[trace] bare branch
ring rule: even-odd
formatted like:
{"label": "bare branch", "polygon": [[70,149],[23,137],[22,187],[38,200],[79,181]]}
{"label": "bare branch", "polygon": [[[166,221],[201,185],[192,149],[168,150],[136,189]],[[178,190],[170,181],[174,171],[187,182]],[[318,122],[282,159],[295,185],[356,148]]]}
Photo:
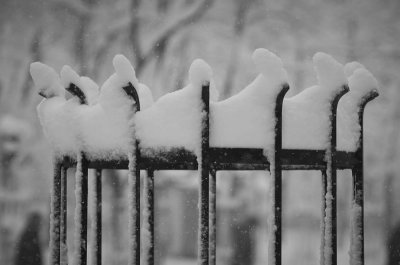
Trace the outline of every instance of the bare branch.
{"label": "bare branch", "polygon": [[71,14],[77,17],[89,16],[92,11],[89,7],[80,1],[59,0],[58,0],[56,0],[51,3],[54,7],[54,8],[66,11]]}
{"label": "bare branch", "polygon": [[131,14],[132,14],[130,23],[129,28],[130,26],[129,35],[129,40],[131,44],[133,49],[133,53],[136,57],[136,61],[139,62],[141,57],[142,57],[142,52],[139,41],[139,36],[140,22],[139,11],[141,4],[141,0],[131,0]]}
{"label": "bare branch", "polygon": [[167,26],[155,39],[150,46],[149,50],[139,58],[137,63],[138,73],[143,68],[145,64],[149,62],[153,57],[157,55],[157,51],[159,47],[168,42],[169,39],[180,30],[188,25],[198,21],[203,17],[207,10],[211,7],[214,0],[204,0],[180,18],[173,23]]}
{"label": "bare branch", "polygon": [[97,78],[99,74],[100,66],[104,64],[103,63],[106,58],[108,50],[112,47],[112,45],[118,40],[119,34],[122,32],[118,31],[110,31],[105,37],[105,38],[103,42],[95,52],[94,55],[93,67],[91,72],[94,78]]}

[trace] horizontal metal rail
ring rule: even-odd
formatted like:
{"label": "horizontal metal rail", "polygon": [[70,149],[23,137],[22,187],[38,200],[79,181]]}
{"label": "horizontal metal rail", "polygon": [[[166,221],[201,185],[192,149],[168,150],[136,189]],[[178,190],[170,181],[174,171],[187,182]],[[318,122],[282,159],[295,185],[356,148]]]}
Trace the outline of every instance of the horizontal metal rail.
{"label": "horizontal metal rail", "polygon": [[[254,148],[220,148],[210,147],[210,163],[212,168],[219,171],[226,170],[269,170],[270,164],[262,149]],[[198,170],[197,158],[194,152],[183,149],[157,150],[141,149],[141,155],[138,159],[138,165],[141,170],[146,170],[150,169],[157,170]],[[280,159],[283,170],[319,170],[326,169],[325,150],[309,150],[287,149],[282,149]],[[128,169],[128,160],[124,159],[120,160],[88,160],[88,167],[94,169]],[[336,151],[336,161],[337,169],[352,169],[358,160],[356,152]],[[67,157],[64,161],[63,167],[76,167],[76,162],[72,157]]]}

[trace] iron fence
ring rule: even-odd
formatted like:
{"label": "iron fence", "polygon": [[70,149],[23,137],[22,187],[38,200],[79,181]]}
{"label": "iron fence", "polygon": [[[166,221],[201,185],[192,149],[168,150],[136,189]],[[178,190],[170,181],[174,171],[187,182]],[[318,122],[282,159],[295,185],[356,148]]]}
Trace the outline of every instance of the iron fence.
{"label": "iron fence", "polygon": [[[218,171],[229,170],[268,170],[272,172],[274,186],[273,190],[274,206],[272,225],[273,259],[276,265],[280,265],[282,257],[282,170],[320,170],[323,195],[321,253],[322,264],[337,265],[336,181],[336,170],[351,169],[353,181],[353,203],[361,207],[361,214],[351,221],[361,226],[358,236],[361,242],[355,252],[364,265],[364,239],[363,140],[363,115],[366,104],[379,95],[375,90],[364,96],[358,110],[358,121],[361,128],[358,149],[354,152],[338,151],[336,147],[336,113],[339,100],[349,90],[346,85],[330,99],[329,129],[330,145],[323,150],[282,149],[282,112],[285,95],[290,86],[283,84],[275,102],[275,135],[273,151],[274,159],[268,158],[262,148],[250,148],[210,147],[210,91],[209,83],[202,85],[201,100],[204,114],[202,119],[200,159],[193,152],[180,148],[165,150],[142,148],[135,135],[131,135],[136,142],[134,152],[130,155],[130,159],[118,160],[89,160],[83,150],[76,157],[64,156],[55,157],[54,162],[53,194],[51,204],[51,264],[59,264],[66,259],[64,249],[67,243],[67,189],[66,180],[68,168],[75,167],[81,174],[77,186],[82,191],[77,199],[80,206],[76,212],[79,228],[76,236],[79,243],[78,264],[85,265],[87,261],[87,239],[88,191],[88,169],[95,169],[95,195],[96,213],[93,221],[96,233],[93,246],[95,260],[93,264],[101,265],[102,255],[101,249],[102,243],[102,194],[101,177],[103,169],[128,169],[130,181],[129,189],[130,246],[129,250],[130,264],[140,264],[140,170],[146,170],[146,183],[144,187],[145,205],[149,213],[144,221],[149,226],[151,246],[146,250],[147,264],[154,264],[154,172],[162,170],[200,170],[199,222],[200,228],[199,260],[202,265],[216,265],[216,176]],[[135,87],[130,83],[123,89],[135,102],[134,107],[135,111],[140,111],[140,102]],[[87,104],[84,93],[73,83],[66,89],[79,98],[81,104]]]}

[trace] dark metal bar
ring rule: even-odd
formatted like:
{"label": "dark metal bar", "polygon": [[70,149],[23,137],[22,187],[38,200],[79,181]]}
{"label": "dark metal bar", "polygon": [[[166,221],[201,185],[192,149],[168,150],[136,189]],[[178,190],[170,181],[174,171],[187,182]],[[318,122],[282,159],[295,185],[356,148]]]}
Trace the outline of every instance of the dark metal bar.
{"label": "dark metal bar", "polygon": [[[140,264],[140,251],[141,247],[140,236],[140,173],[139,161],[141,156],[141,154],[139,147],[139,143],[135,135],[132,136],[135,141],[134,152],[129,155],[129,161],[128,165],[129,175],[129,216],[130,220],[129,225],[130,236],[129,240],[130,244],[129,257],[129,265]],[[129,82],[123,89],[130,98],[134,101],[133,108],[133,112],[140,111],[140,102],[138,94],[133,84]]]}
{"label": "dark metal bar", "polygon": [[[77,254],[77,265],[87,265],[87,229],[88,207],[88,167],[89,163],[82,149],[77,155],[76,176],[76,185],[75,189],[76,197],[76,204],[77,204],[75,213],[76,227],[75,226],[76,233],[75,237],[79,243],[79,246],[75,246]],[[75,84],[71,83],[65,89],[69,92],[74,96],[78,98],[81,105],[89,105],[85,94],[82,89]],[[64,160],[64,165],[66,162]]]}
{"label": "dark metal bar", "polygon": [[209,140],[209,82],[208,82],[202,86],[202,91],[201,98],[203,106],[203,110],[201,138],[201,155],[200,178],[200,194],[199,198],[200,202],[199,215],[199,237],[200,241],[199,248],[199,260],[198,264],[203,265],[209,265],[209,183],[210,163]]}
{"label": "dark metal bar", "polygon": [[210,253],[209,251],[210,259],[210,265],[216,265],[216,255],[217,235],[217,228],[216,230],[217,222],[217,211],[216,202],[217,198],[216,181],[216,176],[217,172],[214,168],[209,172],[211,173],[210,184],[210,208],[209,206],[210,214]]}
{"label": "dark metal bar", "polygon": [[89,104],[88,103],[87,99],[83,91],[79,87],[72,83],[70,83],[70,84],[67,88],[66,86],[66,90],[72,94],[73,95],[79,98],[80,104],[85,105]]}
{"label": "dark metal bar", "polygon": [[273,198],[274,210],[273,229],[271,230],[273,234],[274,254],[274,265],[281,265],[282,261],[281,257],[282,255],[282,245],[281,247],[282,239],[282,166],[282,162],[280,158],[282,153],[282,116],[283,100],[285,95],[289,89],[289,84],[284,84],[281,90],[276,99],[275,108],[275,121],[276,119],[275,128],[274,151],[274,157],[272,162],[271,160],[271,167],[270,169],[273,180]]}
{"label": "dark metal bar", "polygon": [[93,244],[94,248],[93,258],[95,259],[92,264],[101,265],[102,263],[102,169],[96,169],[94,179],[94,189],[95,191],[93,204],[95,205],[94,221],[93,222],[95,234],[94,235],[94,240]]}
{"label": "dark metal bar", "polygon": [[[264,155],[263,149],[259,148],[220,148],[210,147],[210,162],[215,170],[264,170],[269,169],[270,165],[269,161]],[[188,150],[175,148],[168,150],[155,150],[146,148],[141,150],[142,155],[138,160],[139,168],[143,170],[153,169],[154,170],[197,170],[198,168],[196,155]],[[281,149],[281,166],[283,170],[322,170],[326,169],[326,150],[309,150]],[[114,169],[128,169],[128,160],[110,160],[106,161],[100,160],[93,160],[89,162],[89,168]],[[338,169],[350,169],[358,162],[354,152],[336,151],[336,161]],[[72,167],[76,167],[76,161],[69,159],[64,166]]]}
{"label": "dark metal bar", "polygon": [[343,85],[342,88],[331,102],[330,115],[329,119],[330,123],[330,144],[326,150],[327,174],[327,182],[325,199],[326,201],[325,231],[324,256],[323,260],[326,264],[337,265],[337,209],[336,205],[337,197],[337,179],[336,146],[337,142],[336,135],[337,137],[336,129],[337,108],[340,98],[349,91],[348,85]]}
{"label": "dark metal bar", "polygon": [[61,169],[62,161],[58,158],[54,158],[53,165],[53,180],[52,187],[51,206],[50,235],[50,264],[55,265],[60,265],[60,234],[61,212],[61,181],[62,167]]}
{"label": "dark metal bar", "polygon": [[360,134],[358,143],[358,147],[355,153],[356,163],[353,164],[352,172],[353,182],[353,190],[352,207],[360,207],[360,213],[357,213],[357,209],[353,209],[352,227],[357,231],[352,231],[352,237],[351,244],[354,244],[354,248],[360,248],[350,254],[352,255],[351,259],[354,259],[361,262],[361,264],[365,264],[364,243],[364,188],[363,184],[364,180],[364,156],[363,158],[364,147],[363,143],[364,141],[363,128],[364,126],[363,117],[366,104],[375,98],[379,95],[376,89],[371,92],[361,99],[358,112],[358,120],[360,127]]}
{"label": "dark metal bar", "polygon": [[68,256],[67,235],[67,169],[69,168],[63,167],[62,166],[61,179],[61,210],[60,231],[60,260],[63,261],[63,265],[67,265],[68,263]]}
{"label": "dark metal bar", "polygon": [[78,217],[78,225],[77,229],[79,229],[78,234],[77,232],[79,245],[78,248],[78,265],[87,265],[87,227],[88,205],[88,165],[87,160],[83,152],[78,156],[77,171],[78,171],[77,176],[76,183],[77,187],[76,187],[78,195],[77,200],[77,204],[81,204],[77,211]]}
{"label": "dark metal bar", "polygon": [[325,233],[326,223],[325,225],[326,217],[326,203],[327,183],[327,174],[326,170],[322,170],[321,173],[322,179],[321,177],[322,183],[322,192],[321,203],[322,201],[321,210],[321,229],[320,258],[321,260],[320,264],[325,264],[324,256],[325,250]]}
{"label": "dark metal bar", "polygon": [[147,251],[146,255],[147,259],[147,265],[154,265],[154,251],[155,247],[154,226],[154,171],[152,170],[148,170],[147,172],[147,176],[145,186],[145,205],[147,213],[144,222],[148,223],[147,224],[147,228],[149,231],[149,245],[147,249],[144,251]]}

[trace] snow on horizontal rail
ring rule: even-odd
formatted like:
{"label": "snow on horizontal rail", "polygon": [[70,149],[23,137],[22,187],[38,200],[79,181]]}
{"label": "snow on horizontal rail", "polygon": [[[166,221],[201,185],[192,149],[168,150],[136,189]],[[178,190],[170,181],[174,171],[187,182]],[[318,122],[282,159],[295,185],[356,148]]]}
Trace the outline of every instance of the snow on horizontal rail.
{"label": "snow on horizontal rail", "polygon": [[[189,71],[189,83],[186,87],[163,96],[150,107],[148,109],[138,112],[135,118],[135,124],[137,136],[140,142],[141,147],[162,147],[166,148],[179,147],[183,147],[195,152],[200,145],[201,132],[202,108],[201,93],[203,84],[210,82],[212,92],[214,89],[212,80],[212,72],[211,67],[202,60],[198,59],[191,64]],[[216,93],[211,92],[211,100],[216,100]]]}
{"label": "snow on horizontal rail", "polygon": [[[98,86],[93,81],[86,77],[80,77],[68,66],[62,67],[61,78],[52,68],[40,63],[31,63],[31,74],[39,93],[46,98],[38,105],[38,114],[46,136],[48,137],[56,152],[62,154],[74,155],[79,150],[85,151],[89,157],[114,158],[125,155],[131,146],[133,126],[132,122],[133,112],[132,106],[134,103],[122,88],[130,83],[136,88],[141,99],[142,110],[152,104],[152,96],[150,90],[144,85],[137,81],[134,70],[127,59],[121,55],[117,55],[113,62],[116,72],[107,79],[99,91]],[[68,90],[71,84],[81,89],[88,100],[87,104],[82,104],[76,96],[66,100],[63,86]]]}
{"label": "snow on horizontal rail", "polygon": [[334,99],[342,90],[343,86],[347,85],[347,80],[345,76],[343,66],[330,56],[323,53],[316,53],[313,58],[314,67],[318,81],[318,85],[306,89],[295,96],[284,100],[283,109],[283,148],[298,149],[325,149],[329,146],[330,140],[330,122],[331,104]]}
{"label": "snow on horizontal rail", "polygon": [[343,97],[339,103],[338,108],[338,132],[337,149],[345,151],[354,151],[358,149],[361,131],[361,127],[359,123],[359,111],[367,97],[374,93],[377,95],[377,91],[378,85],[377,81],[373,76],[364,66],[357,62],[353,62],[345,65],[345,71],[349,81],[350,92]]}
{"label": "snow on horizontal rail", "polygon": [[252,58],[257,70],[260,74],[255,78],[253,82],[237,94],[223,101],[212,103],[210,107],[210,120],[211,126],[210,141],[210,145],[214,147],[235,147],[264,148],[269,149],[273,146],[275,123],[275,105],[277,97],[283,88],[288,82],[288,78],[287,73],[283,66],[281,59],[274,54],[264,49],[257,49],[253,54]]}
{"label": "snow on horizontal rail", "polygon": [[[57,153],[72,156],[79,150],[87,153],[88,158],[103,159],[115,159],[126,156],[132,145],[136,134],[142,149],[161,149],[182,148],[196,152],[200,142],[202,111],[201,92],[203,84],[210,83],[210,146],[215,147],[272,148],[274,139],[275,111],[276,97],[288,82],[287,74],[279,57],[265,49],[257,49],[253,54],[252,58],[259,74],[250,84],[239,93],[223,101],[217,102],[218,93],[214,86],[212,68],[202,60],[198,59],[193,62],[189,70],[189,85],[179,90],[165,95],[153,103],[153,99],[149,88],[137,80],[134,69],[128,60],[122,55],[115,56],[113,63],[115,71],[100,88],[94,81],[87,77],[81,77],[69,67],[64,67],[60,76],[50,67],[38,62],[31,64],[31,74],[39,94],[46,98],[38,105],[38,114],[45,133]],[[338,109],[338,150],[354,151],[359,140],[360,132],[358,113],[363,98],[372,91],[376,91],[377,84],[373,76],[358,63],[350,63],[344,67],[329,55],[318,52],[313,59],[318,81],[317,85],[306,89],[297,95],[283,101],[283,148],[296,149],[326,149],[329,143],[329,129],[330,109],[332,101],[348,83],[351,91],[340,101]],[[141,110],[135,113],[135,102],[123,88],[130,84],[138,91]],[[65,89],[73,93],[76,86],[80,89],[84,95],[76,94],[68,99],[65,95]]]}

